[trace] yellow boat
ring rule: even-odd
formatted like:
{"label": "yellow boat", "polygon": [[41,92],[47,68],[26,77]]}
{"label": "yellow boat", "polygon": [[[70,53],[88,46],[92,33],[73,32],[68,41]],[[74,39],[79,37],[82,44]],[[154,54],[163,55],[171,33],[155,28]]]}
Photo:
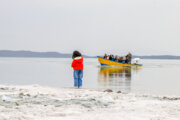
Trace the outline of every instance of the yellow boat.
{"label": "yellow boat", "polygon": [[103,66],[121,66],[119,67],[124,66],[131,66],[140,67],[143,65],[139,64],[132,64],[122,63],[110,60],[108,60],[98,56],[97,59],[98,57],[99,63]]}

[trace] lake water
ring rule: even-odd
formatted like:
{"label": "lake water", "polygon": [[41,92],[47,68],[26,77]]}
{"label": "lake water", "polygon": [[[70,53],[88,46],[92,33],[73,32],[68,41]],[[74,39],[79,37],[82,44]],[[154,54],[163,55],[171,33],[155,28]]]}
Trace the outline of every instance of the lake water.
{"label": "lake water", "polygon": [[[97,59],[84,59],[84,71],[83,84],[83,88],[88,88],[102,90],[110,88],[114,91],[121,91],[127,93],[136,93],[164,95],[180,95],[180,60],[141,60],[143,67],[135,68],[102,68],[100,67]],[[71,67],[71,63],[72,59],[66,58],[0,58],[0,84],[21,85],[26,85],[37,84],[46,86],[59,87],[73,87],[73,71]]]}

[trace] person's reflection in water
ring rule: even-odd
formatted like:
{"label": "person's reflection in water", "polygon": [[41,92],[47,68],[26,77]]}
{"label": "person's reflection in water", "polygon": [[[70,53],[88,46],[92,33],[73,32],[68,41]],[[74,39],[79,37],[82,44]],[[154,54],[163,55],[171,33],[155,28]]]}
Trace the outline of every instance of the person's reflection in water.
{"label": "person's reflection in water", "polygon": [[99,72],[98,77],[99,86],[102,88],[107,88],[112,89],[116,91],[120,91],[119,90],[123,92],[130,92],[131,90],[131,82],[132,70],[136,70],[138,69],[133,69],[130,67],[124,67],[120,68],[100,68]]}

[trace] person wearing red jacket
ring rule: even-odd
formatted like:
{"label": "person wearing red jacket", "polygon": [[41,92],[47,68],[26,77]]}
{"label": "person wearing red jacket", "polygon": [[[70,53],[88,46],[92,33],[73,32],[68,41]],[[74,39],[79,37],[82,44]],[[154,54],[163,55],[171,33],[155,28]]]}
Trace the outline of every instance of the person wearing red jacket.
{"label": "person wearing red jacket", "polygon": [[82,83],[83,71],[83,58],[80,52],[78,51],[74,51],[72,56],[73,60],[71,66],[74,70],[74,87],[78,87],[78,88],[82,87]]}

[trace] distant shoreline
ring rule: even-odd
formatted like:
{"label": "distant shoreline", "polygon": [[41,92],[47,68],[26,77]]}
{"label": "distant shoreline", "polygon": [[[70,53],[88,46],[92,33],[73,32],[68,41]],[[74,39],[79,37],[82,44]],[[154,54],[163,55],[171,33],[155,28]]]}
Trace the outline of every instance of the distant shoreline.
{"label": "distant shoreline", "polygon": [[[72,54],[55,52],[39,52],[27,51],[21,50],[17,51],[7,50],[0,50],[0,57],[3,58],[1,57],[16,58],[71,58],[72,56]],[[134,55],[133,58],[149,59],[164,59],[179,60],[180,58],[180,56],[168,55],[158,55],[144,56],[140,56]],[[84,55],[83,54],[84,58],[96,58],[96,56],[92,56]]]}
{"label": "distant shoreline", "polygon": [[[11,59],[16,58],[22,58],[26,59],[35,58],[33,59],[37,58],[42,59],[51,58],[58,59],[69,58],[70,60],[70,57],[1,57],[0,55],[0,58],[7,58]],[[161,58],[163,59],[159,58],[142,58],[138,57],[141,59],[142,59],[146,60],[144,59],[148,60],[180,60],[180,59],[171,59]],[[96,57],[83,57],[85,58],[92,59],[96,59]],[[134,56],[133,58],[135,58]]]}

